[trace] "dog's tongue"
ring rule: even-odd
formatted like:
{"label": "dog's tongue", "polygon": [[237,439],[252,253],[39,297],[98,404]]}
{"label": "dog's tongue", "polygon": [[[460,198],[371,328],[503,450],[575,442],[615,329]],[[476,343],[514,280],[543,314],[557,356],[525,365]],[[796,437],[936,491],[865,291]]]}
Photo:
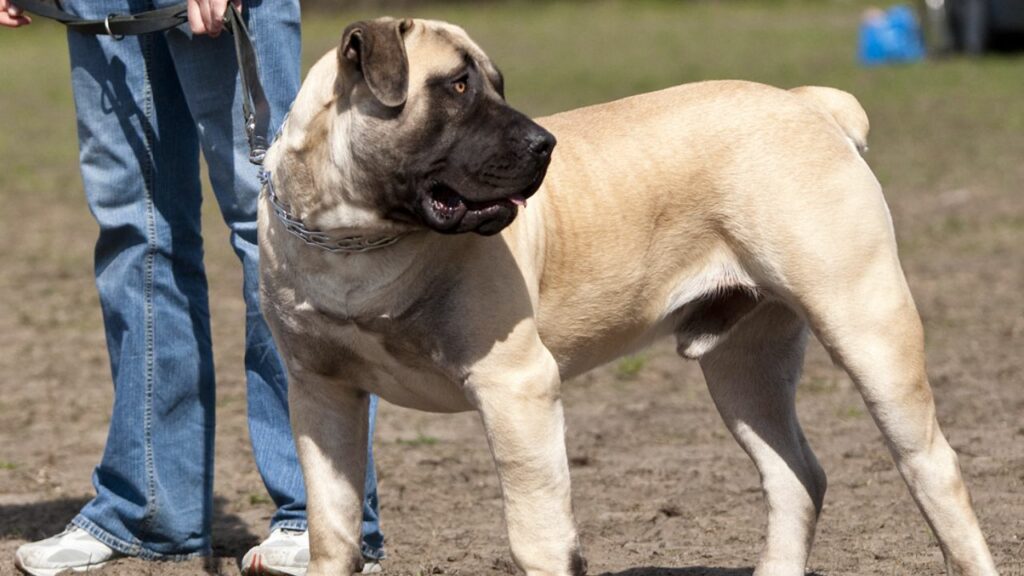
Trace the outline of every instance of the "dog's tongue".
{"label": "dog's tongue", "polygon": [[525,208],[527,205],[527,200],[524,196],[516,194],[518,195],[509,196],[509,200],[514,204],[521,207]]}

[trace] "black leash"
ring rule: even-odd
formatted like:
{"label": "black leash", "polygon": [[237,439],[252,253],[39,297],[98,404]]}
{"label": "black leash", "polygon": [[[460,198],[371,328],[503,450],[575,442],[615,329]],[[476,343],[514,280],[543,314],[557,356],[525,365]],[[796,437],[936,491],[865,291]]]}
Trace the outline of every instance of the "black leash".
{"label": "black leash", "polygon": [[[234,4],[230,3],[225,18],[225,27],[233,35],[243,93],[242,104],[246,132],[250,149],[249,159],[253,164],[262,165],[268,145],[270,110],[259,76],[258,62],[250,36],[242,18]],[[183,3],[168,7],[135,14],[111,14],[102,20],[92,20],[82,19],[64,11],[58,6],[38,0],[12,0],[13,4],[21,9],[39,16],[55,20],[80,33],[94,35],[107,35],[119,41],[128,35],[140,35],[168,30],[187,22],[187,4]]]}

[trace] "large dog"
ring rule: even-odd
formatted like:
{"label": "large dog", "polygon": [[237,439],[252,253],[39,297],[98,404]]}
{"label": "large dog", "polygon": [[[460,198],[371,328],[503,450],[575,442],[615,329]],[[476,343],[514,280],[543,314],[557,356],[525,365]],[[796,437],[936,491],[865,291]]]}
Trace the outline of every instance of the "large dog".
{"label": "large dog", "polygon": [[581,575],[585,570],[572,513],[560,382],[664,335],[675,335],[681,356],[699,360],[720,416],[759,469],[768,508],[768,540],[755,572],[760,576],[803,575],[827,481],[798,424],[793,403],[807,335],[812,331],[856,382],[916,502],[937,536],[950,574],[996,575],[953,452],[939,429],[924,364],[922,326],[899,264],[891,220],[878,183],[859,154],[869,123],[856,99],[838,90],[808,87],[788,91],[746,82],[702,82],[532,121],[505,104],[501,74],[462,29],[435,21],[383,19],[349,25],[339,46],[313,66],[266,164],[270,175],[259,220],[264,310],[288,367],[294,431],[308,490],[312,576],[348,574],[358,569],[368,393],[397,404],[432,411],[479,410],[500,478],[510,543],[516,563],[530,576]]}

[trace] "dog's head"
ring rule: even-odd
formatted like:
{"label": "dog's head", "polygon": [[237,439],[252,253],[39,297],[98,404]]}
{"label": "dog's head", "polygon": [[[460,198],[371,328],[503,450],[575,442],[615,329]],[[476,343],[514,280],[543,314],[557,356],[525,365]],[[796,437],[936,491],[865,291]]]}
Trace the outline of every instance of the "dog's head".
{"label": "dog's head", "polygon": [[[321,61],[310,73],[305,85],[320,83],[322,93],[329,87],[321,76],[334,72],[328,101],[321,101],[321,122],[330,125],[322,136],[330,139],[332,161],[323,168],[345,170],[350,199],[390,221],[427,227],[442,233],[475,232],[486,235],[495,234],[512,222],[520,205],[541,186],[556,141],[551,134],[505,102],[502,75],[485,54],[459,27],[437,21],[381,19],[353,23],[345,29],[334,62]],[[295,108],[310,107],[300,93]]]}

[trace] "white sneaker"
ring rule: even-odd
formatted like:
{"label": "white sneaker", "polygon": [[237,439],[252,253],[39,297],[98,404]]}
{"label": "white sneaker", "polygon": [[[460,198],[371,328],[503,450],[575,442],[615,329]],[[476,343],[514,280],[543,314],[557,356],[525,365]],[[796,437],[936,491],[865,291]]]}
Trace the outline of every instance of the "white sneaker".
{"label": "white sneaker", "polygon": [[275,529],[266,540],[249,550],[242,559],[241,568],[243,576],[305,576],[310,557],[308,532],[288,529]]}
{"label": "white sneaker", "polygon": [[382,573],[383,571],[380,561],[376,560],[366,560],[361,571],[362,574]]}
{"label": "white sneaker", "polygon": [[109,561],[123,556],[80,528],[72,526],[56,536],[43,540],[22,545],[15,552],[15,566],[31,576],[55,576],[65,571],[84,572],[100,568]]}
{"label": "white sneaker", "polygon": [[[308,532],[288,529],[276,529],[262,543],[248,551],[242,559],[241,568],[243,576],[305,576],[310,557]],[[366,560],[361,570],[361,574],[381,573],[383,570],[379,561]]]}

